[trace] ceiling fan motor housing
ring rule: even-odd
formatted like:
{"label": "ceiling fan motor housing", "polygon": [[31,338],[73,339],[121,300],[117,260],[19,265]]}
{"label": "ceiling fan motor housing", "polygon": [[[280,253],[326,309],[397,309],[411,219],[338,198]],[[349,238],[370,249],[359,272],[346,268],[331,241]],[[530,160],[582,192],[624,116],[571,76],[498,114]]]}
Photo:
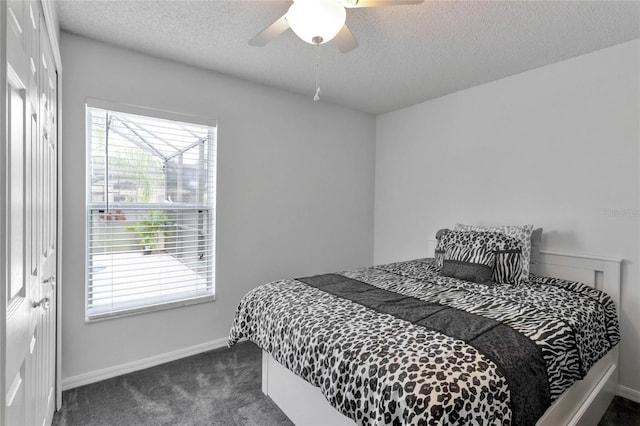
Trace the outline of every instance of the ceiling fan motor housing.
{"label": "ceiling fan motor housing", "polygon": [[346,18],[346,10],[340,0],[296,0],[289,9],[286,16],[287,21],[292,29],[300,38],[308,43],[317,45],[326,43],[335,37],[345,24]]}

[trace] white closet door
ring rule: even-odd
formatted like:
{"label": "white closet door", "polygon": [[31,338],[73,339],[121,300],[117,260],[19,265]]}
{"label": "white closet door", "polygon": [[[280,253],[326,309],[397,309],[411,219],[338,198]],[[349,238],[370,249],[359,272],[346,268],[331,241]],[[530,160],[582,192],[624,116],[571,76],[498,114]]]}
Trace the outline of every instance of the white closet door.
{"label": "white closet door", "polygon": [[2,129],[6,136],[5,166],[7,171],[5,210],[6,258],[3,263],[6,268],[5,308],[6,332],[3,343],[5,360],[4,407],[4,423],[10,425],[32,424],[45,426],[51,423],[55,402],[55,324],[56,300],[55,295],[56,259],[56,223],[57,161],[56,136],[57,122],[56,87],[57,75],[41,13],[40,2],[18,1],[0,2],[0,7],[5,7],[3,27],[7,34],[6,81],[7,117],[6,128]]}

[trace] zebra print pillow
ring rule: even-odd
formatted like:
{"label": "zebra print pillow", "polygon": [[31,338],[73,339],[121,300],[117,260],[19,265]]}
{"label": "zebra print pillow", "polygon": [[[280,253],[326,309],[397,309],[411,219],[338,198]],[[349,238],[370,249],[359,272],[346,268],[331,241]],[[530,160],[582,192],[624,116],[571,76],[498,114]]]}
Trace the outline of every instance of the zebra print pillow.
{"label": "zebra print pillow", "polygon": [[[509,284],[519,284],[523,282],[522,253],[522,249],[514,249],[510,250],[501,250],[495,251],[496,259],[493,271],[493,279],[496,283]],[[518,244],[521,242],[517,241],[515,242]]]}
{"label": "zebra print pillow", "polygon": [[528,279],[529,273],[531,253],[531,238],[534,225],[512,226],[497,226],[493,227],[489,226],[483,226],[465,225],[457,223],[454,229],[456,231],[475,231],[498,232],[520,240],[522,244],[522,253],[521,257],[522,271],[522,276],[520,281],[525,281]]}
{"label": "zebra print pillow", "polygon": [[496,259],[496,255],[493,251],[482,248],[472,248],[461,246],[453,246],[447,248],[444,255],[442,268],[440,273],[444,276],[480,283],[492,282],[493,268]]}
{"label": "zebra print pillow", "polygon": [[441,234],[436,251],[436,268],[442,267],[440,263],[439,258],[443,260],[446,254],[446,250],[451,247],[464,247],[472,249],[481,249],[492,251],[495,255],[495,265],[493,269],[493,281],[497,283],[506,284],[518,284],[526,281],[523,271],[522,254],[522,244],[520,240],[499,232],[471,231],[451,231]]}

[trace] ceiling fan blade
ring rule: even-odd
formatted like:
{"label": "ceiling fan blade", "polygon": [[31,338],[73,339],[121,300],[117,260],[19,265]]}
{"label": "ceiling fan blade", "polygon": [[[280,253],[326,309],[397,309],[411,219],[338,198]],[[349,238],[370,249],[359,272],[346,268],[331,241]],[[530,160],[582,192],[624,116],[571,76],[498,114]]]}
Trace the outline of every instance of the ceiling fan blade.
{"label": "ceiling fan blade", "polygon": [[423,0],[358,0],[352,5],[348,4],[353,2],[353,0],[348,0],[346,6],[346,7],[357,8],[379,7],[384,6],[409,5],[419,4],[423,3]]}
{"label": "ceiling fan blade", "polygon": [[261,32],[259,33],[249,41],[249,44],[253,46],[263,46],[290,28],[288,21],[286,19],[286,14],[285,14]]}
{"label": "ceiling fan blade", "polygon": [[346,53],[356,48],[359,44],[346,24],[345,24],[340,31],[335,37],[332,41],[336,44],[338,48],[342,53]]}

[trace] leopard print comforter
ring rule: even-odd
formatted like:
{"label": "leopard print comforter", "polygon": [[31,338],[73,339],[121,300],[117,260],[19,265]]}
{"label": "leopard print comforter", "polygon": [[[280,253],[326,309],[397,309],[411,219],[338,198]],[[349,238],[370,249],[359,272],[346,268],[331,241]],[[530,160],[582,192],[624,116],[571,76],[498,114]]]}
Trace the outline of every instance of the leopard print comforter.
{"label": "leopard print comforter", "polygon": [[[384,290],[389,303],[382,305],[336,294],[304,283],[305,279],[276,281],[256,288],[245,296],[238,307],[229,338],[229,346],[246,337],[268,352],[280,363],[308,382],[320,388],[331,405],[360,425],[534,424],[546,407],[574,382],[584,376],[591,366],[620,340],[615,305],[607,295],[578,283],[542,277],[531,277],[528,283],[519,286],[478,284],[439,276],[429,259],[419,259],[340,273],[336,275],[373,288]],[[533,344],[546,371],[546,383],[532,383],[544,396],[544,407],[532,410],[522,398],[506,371],[486,347],[478,346],[462,332],[449,332],[406,314],[398,315],[391,306],[407,304],[406,300],[427,302],[429,307],[450,308],[493,321],[514,330]]]}

